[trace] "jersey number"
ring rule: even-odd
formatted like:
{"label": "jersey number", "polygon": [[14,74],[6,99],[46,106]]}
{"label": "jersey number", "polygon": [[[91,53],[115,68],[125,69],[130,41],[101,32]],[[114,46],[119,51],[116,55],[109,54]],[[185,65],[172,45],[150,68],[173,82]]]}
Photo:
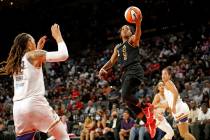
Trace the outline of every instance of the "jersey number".
{"label": "jersey number", "polygon": [[127,60],[127,55],[126,46],[124,44],[122,48],[123,60]]}

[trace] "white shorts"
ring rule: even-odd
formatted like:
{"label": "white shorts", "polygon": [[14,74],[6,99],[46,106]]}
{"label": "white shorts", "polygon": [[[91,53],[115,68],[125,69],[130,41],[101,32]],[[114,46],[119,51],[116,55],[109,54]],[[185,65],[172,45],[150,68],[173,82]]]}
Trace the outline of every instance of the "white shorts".
{"label": "white shorts", "polygon": [[182,101],[181,101],[177,103],[176,106],[176,113],[174,114],[173,115],[176,121],[178,121],[184,118],[187,118],[189,114],[190,110],[189,112],[189,108],[187,104]]}
{"label": "white shorts", "polygon": [[33,132],[38,130],[46,133],[52,129],[52,128],[60,119],[59,117],[54,110],[50,107],[48,102],[44,96],[37,96],[33,97],[30,97],[19,101],[15,101],[14,103],[13,110],[13,114],[15,127],[16,135],[19,136],[28,133]]}

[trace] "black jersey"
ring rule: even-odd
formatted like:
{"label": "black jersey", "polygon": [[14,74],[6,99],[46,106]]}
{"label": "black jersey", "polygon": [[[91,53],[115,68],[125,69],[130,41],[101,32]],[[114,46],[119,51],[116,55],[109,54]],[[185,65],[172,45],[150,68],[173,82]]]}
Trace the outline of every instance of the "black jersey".
{"label": "black jersey", "polygon": [[139,46],[134,48],[128,41],[125,42],[121,44],[119,44],[115,47],[117,47],[118,57],[118,61],[121,65],[122,71],[122,77],[121,75],[122,81],[126,81],[125,78],[130,79],[134,78],[139,80],[138,84],[140,84],[141,80],[142,82],[144,78],[144,71],[141,65],[140,58]]}
{"label": "black jersey", "polygon": [[118,61],[121,65],[122,68],[126,68],[132,64],[139,63],[140,63],[140,56],[139,49],[137,46],[136,48],[132,47],[132,45],[127,41],[123,43],[116,46],[118,51]]}

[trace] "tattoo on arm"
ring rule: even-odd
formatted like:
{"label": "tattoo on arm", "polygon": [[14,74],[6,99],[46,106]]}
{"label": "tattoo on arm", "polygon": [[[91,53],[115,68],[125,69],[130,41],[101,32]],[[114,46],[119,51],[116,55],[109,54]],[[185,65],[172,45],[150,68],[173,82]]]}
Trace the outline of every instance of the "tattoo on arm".
{"label": "tattoo on arm", "polygon": [[41,51],[36,51],[32,52],[32,57],[36,59],[37,58],[44,57],[46,53],[47,52],[43,51],[39,50]]}
{"label": "tattoo on arm", "polygon": [[46,56],[46,52],[42,50],[35,50],[37,51],[33,51],[28,53],[28,57],[27,57],[30,63],[33,63],[33,61],[38,61],[42,62],[45,61]]}

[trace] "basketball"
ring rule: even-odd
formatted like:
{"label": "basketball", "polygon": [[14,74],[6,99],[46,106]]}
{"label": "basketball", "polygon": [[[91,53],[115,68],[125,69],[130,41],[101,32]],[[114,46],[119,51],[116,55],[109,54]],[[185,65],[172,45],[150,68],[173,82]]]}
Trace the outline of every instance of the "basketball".
{"label": "basketball", "polygon": [[137,7],[133,6],[131,6],[127,8],[124,15],[127,22],[131,23],[135,23],[137,19],[138,20],[141,20],[142,16],[141,10]]}

